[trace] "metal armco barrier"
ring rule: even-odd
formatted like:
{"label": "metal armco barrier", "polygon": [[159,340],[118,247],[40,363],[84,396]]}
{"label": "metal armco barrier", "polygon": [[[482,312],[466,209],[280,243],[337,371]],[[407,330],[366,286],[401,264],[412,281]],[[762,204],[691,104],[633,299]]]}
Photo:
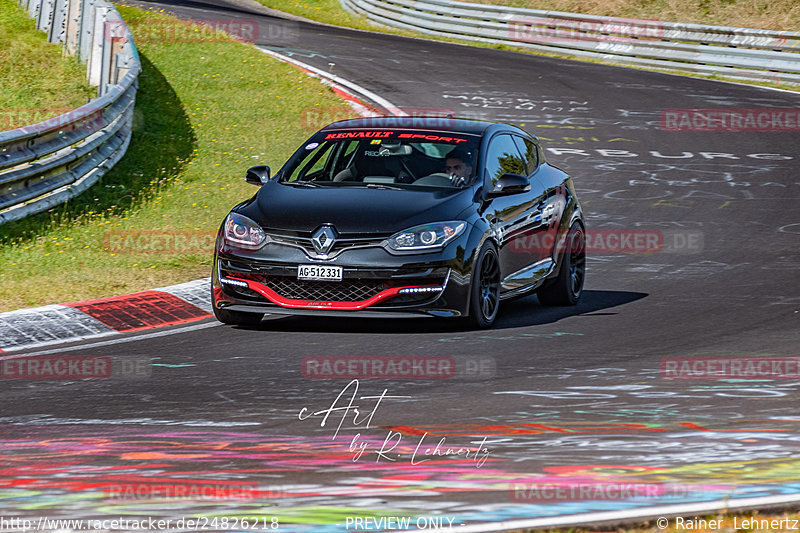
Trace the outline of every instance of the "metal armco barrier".
{"label": "metal armco barrier", "polygon": [[47,32],[49,41],[62,43],[67,53],[76,54],[87,64],[87,75],[91,84],[98,86],[98,97],[78,108],[48,120],[0,133],[0,224],[25,217],[51,208],[83,192],[99,180],[124,154],[130,141],[137,81],[141,66],[131,34],[114,7],[105,0],[20,0],[20,4],[36,22],[39,29]]}
{"label": "metal armco barrier", "polygon": [[667,69],[746,80],[800,83],[800,32],[793,32],[712,26],[619,18],[479,4],[450,0],[339,0],[344,8],[379,24],[459,39],[504,44],[629,65]]}

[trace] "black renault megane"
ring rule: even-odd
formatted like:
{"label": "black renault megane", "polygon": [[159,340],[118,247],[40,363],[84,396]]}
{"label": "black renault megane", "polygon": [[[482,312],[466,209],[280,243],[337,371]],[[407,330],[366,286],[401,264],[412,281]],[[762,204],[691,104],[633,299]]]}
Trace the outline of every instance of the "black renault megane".
{"label": "black renault megane", "polygon": [[547,163],[537,138],[517,127],[498,123],[447,118],[406,120],[387,117],[341,121],[327,126],[308,139],[273,176],[267,166],[252,167],[244,179],[260,187],[253,197],[233,208],[221,225],[216,242],[212,282],[213,313],[225,324],[256,325],[266,313],[305,314],[322,316],[465,317],[476,327],[488,327],[495,321],[500,301],[534,292],[544,305],[575,305],[581,295],[585,272],[585,223],[570,176]]}

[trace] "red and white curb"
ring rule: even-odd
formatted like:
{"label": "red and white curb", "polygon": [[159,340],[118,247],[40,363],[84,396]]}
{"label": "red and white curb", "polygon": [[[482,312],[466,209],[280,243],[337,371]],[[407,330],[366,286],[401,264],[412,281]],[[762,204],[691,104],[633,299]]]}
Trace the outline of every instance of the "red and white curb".
{"label": "red and white curb", "polygon": [[125,333],[181,324],[211,317],[210,277],[184,283],[125,295],[73,303],[60,304],[0,313],[0,352],[6,352]]}

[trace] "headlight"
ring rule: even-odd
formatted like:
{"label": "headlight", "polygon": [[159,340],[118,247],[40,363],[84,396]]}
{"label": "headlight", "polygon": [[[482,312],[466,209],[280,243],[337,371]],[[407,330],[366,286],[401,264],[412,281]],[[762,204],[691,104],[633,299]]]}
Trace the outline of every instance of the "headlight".
{"label": "headlight", "polygon": [[226,243],[239,248],[254,250],[260,248],[265,242],[267,237],[262,228],[249,218],[239,214],[231,213],[226,219],[224,225],[224,238]]}
{"label": "headlight", "polygon": [[434,251],[438,249],[442,249],[447,243],[454,239],[463,232],[466,227],[466,223],[462,221],[454,221],[450,222],[440,222],[422,225],[407,229],[394,235],[388,239],[388,245],[392,250],[401,251]]}

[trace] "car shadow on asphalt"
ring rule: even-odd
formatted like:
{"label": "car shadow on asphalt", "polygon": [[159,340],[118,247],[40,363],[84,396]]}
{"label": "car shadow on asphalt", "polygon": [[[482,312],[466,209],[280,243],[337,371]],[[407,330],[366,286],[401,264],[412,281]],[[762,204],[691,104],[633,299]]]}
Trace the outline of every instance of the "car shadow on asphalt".
{"label": "car shadow on asphalt", "polygon": [[554,323],[565,318],[586,315],[597,316],[618,314],[616,311],[608,312],[601,312],[648,297],[648,293],[626,291],[586,290],[582,294],[577,306],[568,307],[548,307],[540,304],[537,297],[531,296],[503,303],[500,309],[500,314],[492,329],[504,329],[540,325]]}
{"label": "car shadow on asphalt", "polygon": [[[335,333],[375,333],[379,334],[463,332],[473,329],[462,320],[426,318],[415,319],[371,318],[349,318],[267,315],[258,327],[253,329],[268,331]],[[594,316],[613,315],[617,312],[597,313],[648,297],[647,293],[624,291],[594,290],[584,290],[578,305],[571,307],[545,307],[540,304],[537,297],[533,295],[511,301],[503,302],[497,319],[491,330],[498,330],[550,324],[566,318],[590,314]]]}

